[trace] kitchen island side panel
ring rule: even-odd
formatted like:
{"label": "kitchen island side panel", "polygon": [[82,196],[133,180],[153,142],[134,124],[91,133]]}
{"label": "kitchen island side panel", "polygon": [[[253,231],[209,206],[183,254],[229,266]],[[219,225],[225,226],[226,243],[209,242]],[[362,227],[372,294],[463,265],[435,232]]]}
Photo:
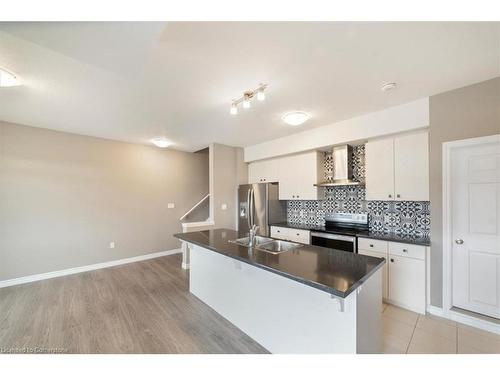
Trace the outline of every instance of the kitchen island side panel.
{"label": "kitchen island side panel", "polygon": [[196,296],[272,353],[357,353],[357,292],[352,293],[343,300],[344,311],[339,311],[339,298],[332,298],[330,294],[276,274],[195,245],[191,245],[190,292]]}
{"label": "kitchen island side panel", "polygon": [[382,352],[382,313],[383,309],[382,296],[382,269],[378,269],[357,291],[357,354],[374,354]]}

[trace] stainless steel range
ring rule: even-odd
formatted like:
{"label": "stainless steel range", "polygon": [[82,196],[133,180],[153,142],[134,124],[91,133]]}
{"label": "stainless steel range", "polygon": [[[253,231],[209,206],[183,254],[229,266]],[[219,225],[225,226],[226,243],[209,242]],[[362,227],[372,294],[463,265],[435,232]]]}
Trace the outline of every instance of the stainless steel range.
{"label": "stainless steel range", "polygon": [[325,227],[324,231],[317,231],[311,232],[311,244],[314,245],[357,253],[357,239],[356,234],[368,231],[368,214],[333,213],[325,215]]}

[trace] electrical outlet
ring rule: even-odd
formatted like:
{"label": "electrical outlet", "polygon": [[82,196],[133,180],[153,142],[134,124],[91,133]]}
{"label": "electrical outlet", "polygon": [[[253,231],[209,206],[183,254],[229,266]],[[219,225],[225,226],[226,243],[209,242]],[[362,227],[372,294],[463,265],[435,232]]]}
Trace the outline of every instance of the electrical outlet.
{"label": "electrical outlet", "polygon": [[170,209],[175,208],[175,204],[173,203],[168,203],[167,207]]}
{"label": "electrical outlet", "polygon": [[110,249],[114,249],[115,247],[115,242],[110,242],[109,247]]}
{"label": "electrical outlet", "polygon": [[226,210],[227,208],[227,204],[223,203],[221,206],[222,211],[223,210]]}

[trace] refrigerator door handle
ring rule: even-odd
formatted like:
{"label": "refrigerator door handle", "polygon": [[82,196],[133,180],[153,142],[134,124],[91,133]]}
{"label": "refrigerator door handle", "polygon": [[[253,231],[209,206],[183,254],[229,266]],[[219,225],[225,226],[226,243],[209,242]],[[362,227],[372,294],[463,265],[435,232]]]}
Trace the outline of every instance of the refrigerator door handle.
{"label": "refrigerator door handle", "polygon": [[254,223],[254,190],[253,188],[251,189],[250,202],[249,215],[251,215],[250,218],[251,221],[250,226],[249,228],[253,227]]}
{"label": "refrigerator door handle", "polygon": [[251,205],[251,187],[247,192],[247,217],[248,229],[252,228],[251,227],[250,219]]}

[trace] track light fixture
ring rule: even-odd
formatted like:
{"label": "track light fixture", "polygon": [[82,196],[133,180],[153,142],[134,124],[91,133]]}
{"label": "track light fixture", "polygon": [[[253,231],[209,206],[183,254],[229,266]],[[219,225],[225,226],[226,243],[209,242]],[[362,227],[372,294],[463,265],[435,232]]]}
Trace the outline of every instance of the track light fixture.
{"label": "track light fixture", "polygon": [[266,96],[264,92],[268,86],[267,84],[260,84],[258,88],[254,90],[244,92],[243,96],[237,99],[233,100],[231,106],[230,110],[230,114],[235,115],[238,113],[238,105],[242,103],[243,108],[247,109],[251,107],[251,98],[256,97],[258,101],[264,101]]}

